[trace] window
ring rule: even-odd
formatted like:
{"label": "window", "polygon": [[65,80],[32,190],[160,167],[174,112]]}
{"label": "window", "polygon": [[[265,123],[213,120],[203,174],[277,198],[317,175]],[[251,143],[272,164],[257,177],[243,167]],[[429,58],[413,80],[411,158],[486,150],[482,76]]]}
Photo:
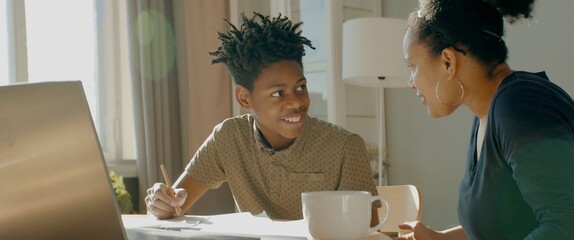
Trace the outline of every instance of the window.
{"label": "window", "polygon": [[7,4],[6,0],[0,0],[0,85],[5,85],[9,83],[8,52],[8,38],[5,36],[8,36],[7,13],[6,8],[7,10]]}
{"label": "window", "polygon": [[298,21],[303,21],[302,25],[303,35],[310,40],[316,49],[314,50],[305,46],[306,55],[303,58],[306,77],[309,79],[308,84],[308,89],[311,100],[311,105],[309,111],[309,115],[328,121],[329,119],[328,115],[329,104],[334,104],[329,102],[328,95],[328,91],[329,87],[327,70],[326,65],[326,47],[327,42],[326,13],[324,0],[318,0],[308,1],[299,0],[297,1],[291,1],[292,8],[294,16],[300,15]]}
{"label": "window", "polygon": [[[135,143],[131,97],[130,77],[127,68],[128,64],[126,19],[125,1],[105,0],[32,0],[20,1],[0,0],[0,85],[18,82],[32,82],[81,80],[106,160],[109,165],[116,166],[119,160],[135,160]],[[129,174],[118,173],[124,175],[135,175],[135,162]],[[19,73],[13,69],[25,69]]]}
{"label": "window", "polygon": [[[55,1],[35,0],[26,0],[25,5],[26,36],[28,75],[28,82],[35,82],[75,80],[81,80],[90,108],[92,116],[99,116],[97,97],[95,66],[96,54],[95,43],[94,3],[89,0],[59,0]],[[99,133],[101,125],[99,117],[94,117],[95,125]]]}

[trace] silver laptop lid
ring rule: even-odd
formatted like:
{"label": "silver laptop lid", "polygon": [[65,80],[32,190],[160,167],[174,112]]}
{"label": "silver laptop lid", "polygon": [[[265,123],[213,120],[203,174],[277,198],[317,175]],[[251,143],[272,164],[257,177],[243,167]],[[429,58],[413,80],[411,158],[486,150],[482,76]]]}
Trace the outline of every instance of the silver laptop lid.
{"label": "silver laptop lid", "polygon": [[0,87],[0,239],[126,239],[116,201],[84,93],[80,81],[60,82],[38,83]]}

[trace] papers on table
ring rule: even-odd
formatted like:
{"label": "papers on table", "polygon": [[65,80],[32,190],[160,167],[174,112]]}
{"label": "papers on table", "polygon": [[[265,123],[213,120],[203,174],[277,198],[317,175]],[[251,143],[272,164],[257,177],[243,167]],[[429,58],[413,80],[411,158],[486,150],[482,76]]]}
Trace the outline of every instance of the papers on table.
{"label": "papers on table", "polygon": [[262,239],[266,240],[293,239],[310,239],[306,224],[303,220],[289,221],[274,221],[264,216],[254,216],[249,213],[233,213],[229,214],[208,216],[185,216],[173,219],[165,220],[159,220],[152,216],[144,215],[122,215],[123,222],[129,237],[132,236],[140,238],[144,235],[165,236],[176,236],[181,237],[200,236],[204,239],[216,239],[208,236],[217,236],[217,239],[230,239]]}

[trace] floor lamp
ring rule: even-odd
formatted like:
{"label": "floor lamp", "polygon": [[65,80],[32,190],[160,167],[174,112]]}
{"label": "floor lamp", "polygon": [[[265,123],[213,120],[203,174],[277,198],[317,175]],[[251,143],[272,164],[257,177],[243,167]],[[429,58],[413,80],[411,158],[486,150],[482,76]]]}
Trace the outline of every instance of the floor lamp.
{"label": "floor lamp", "polygon": [[405,64],[402,49],[402,42],[404,34],[406,30],[406,21],[402,19],[377,17],[369,17],[367,18],[357,18],[346,21],[343,25],[343,70],[342,74],[344,82],[350,84],[378,88],[377,117],[379,131],[378,152],[378,185],[382,185],[383,162],[386,161],[387,154],[386,143],[384,89],[385,88],[408,87],[408,69]]}

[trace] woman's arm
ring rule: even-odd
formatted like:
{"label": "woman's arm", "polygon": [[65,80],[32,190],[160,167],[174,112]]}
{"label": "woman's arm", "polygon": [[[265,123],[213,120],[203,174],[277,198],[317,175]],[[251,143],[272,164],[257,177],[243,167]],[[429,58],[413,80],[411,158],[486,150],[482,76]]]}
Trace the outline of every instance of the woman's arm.
{"label": "woman's arm", "polygon": [[444,239],[455,239],[466,240],[467,238],[462,227],[461,226],[457,226],[452,228],[442,231],[439,232],[444,235]]}
{"label": "woman's arm", "polygon": [[569,96],[556,86],[544,81],[523,81],[505,88],[506,94],[498,96],[497,103],[493,109],[493,117],[498,119],[493,127],[498,134],[498,139],[508,165],[512,170],[512,175],[523,199],[530,207],[537,222],[536,226],[525,239],[567,239],[574,235],[574,176],[571,172],[574,167],[574,104]]}
{"label": "woman's arm", "polygon": [[462,227],[460,226],[454,227],[446,230],[440,231],[436,231],[418,221],[411,222],[407,222],[398,226],[400,228],[407,231],[411,231],[411,233],[398,237],[397,240],[459,240],[466,240],[467,238]]}

